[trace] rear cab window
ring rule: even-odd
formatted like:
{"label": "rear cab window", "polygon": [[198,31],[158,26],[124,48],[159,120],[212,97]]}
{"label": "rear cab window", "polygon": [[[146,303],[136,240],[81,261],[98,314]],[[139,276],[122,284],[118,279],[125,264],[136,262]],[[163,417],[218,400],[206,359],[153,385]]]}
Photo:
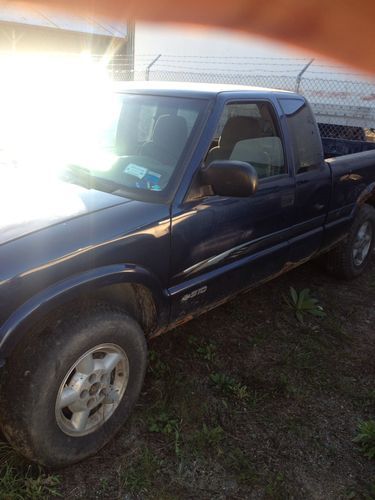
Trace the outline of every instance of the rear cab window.
{"label": "rear cab window", "polygon": [[296,175],[300,174],[320,170],[324,160],[321,139],[318,127],[311,109],[307,102],[303,99],[297,98],[280,98],[279,102],[286,116],[288,129],[292,138],[293,152]]}

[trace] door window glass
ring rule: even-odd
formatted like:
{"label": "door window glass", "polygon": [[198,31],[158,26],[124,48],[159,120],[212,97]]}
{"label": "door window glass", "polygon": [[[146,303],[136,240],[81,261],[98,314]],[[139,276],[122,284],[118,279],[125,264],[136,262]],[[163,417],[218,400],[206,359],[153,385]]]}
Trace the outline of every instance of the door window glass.
{"label": "door window glass", "polygon": [[248,162],[255,168],[260,179],[287,173],[282,143],[269,103],[259,102],[255,103],[233,103],[226,105],[222,115],[211,147],[206,158],[206,165],[215,160],[232,160]]}

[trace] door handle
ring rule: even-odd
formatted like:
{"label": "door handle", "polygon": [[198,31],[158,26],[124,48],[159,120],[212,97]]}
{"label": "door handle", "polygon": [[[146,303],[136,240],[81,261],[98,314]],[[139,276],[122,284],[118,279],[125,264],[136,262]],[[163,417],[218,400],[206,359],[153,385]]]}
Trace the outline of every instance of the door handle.
{"label": "door handle", "polygon": [[287,193],[289,194],[282,195],[281,198],[281,207],[284,208],[289,207],[294,205],[295,197],[294,193]]}

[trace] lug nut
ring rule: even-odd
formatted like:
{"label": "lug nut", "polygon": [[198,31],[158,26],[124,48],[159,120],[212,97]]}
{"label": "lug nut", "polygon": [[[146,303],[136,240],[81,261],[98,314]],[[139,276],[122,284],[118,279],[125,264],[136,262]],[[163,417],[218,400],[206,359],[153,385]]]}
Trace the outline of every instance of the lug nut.
{"label": "lug nut", "polygon": [[89,391],[89,392],[91,396],[97,393],[100,387],[100,384],[98,383],[94,383],[91,387]]}
{"label": "lug nut", "polygon": [[95,406],[95,398],[90,398],[87,402],[87,406],[90,410],[91,409]]}

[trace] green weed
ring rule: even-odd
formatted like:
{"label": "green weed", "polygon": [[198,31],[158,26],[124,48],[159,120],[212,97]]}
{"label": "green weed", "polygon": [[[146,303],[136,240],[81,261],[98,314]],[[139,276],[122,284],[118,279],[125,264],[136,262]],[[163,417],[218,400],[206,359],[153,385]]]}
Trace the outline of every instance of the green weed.
{"label": "green weed", "polygon": [[322,306],[318,304],[318,299],[311,297],[309,289],[304,289],[298,293],[293,287],[290,287],[290,297],[285,299],[287,304],[293,309],[296,317],[300,323],[304,324],[304,317],[307,313],[316,317],[320,317],[321,318],[326,316]]}
{"label": "green weed", "polygon": [[372,405],[375,404],[375,389],[369,389],[366,395],[367,403],[368,405]]}
{"label": "green weed", "polygon": [[196,352],[205,360],[211,362],[215,360],[216,354],[216,347],[213,343],[209,343],[196,347]]}
{"label": "green weed", "polygon": [[375,482],[374,482],[363,485],[360,489],[356,487],[348,489],[346,493],[345,498],[348,500],[374,500],[375,498]]}
{"label": "green weed", "polygon": [[34,469],[30,466],[23,470],[10,465],[3,465],[0,471],[0,488],[1,498],[8,500],[43,500],[52,496],[57,497],[61,496],[58,490],[60,480],[58,476],[54,475],[48,475],[43,473],[41,468]]}
{"label": "green weed", "polygon": [[233,395],[238,399],[242,401],[244,401],[249,399],[249,394],[247,386],[239,383],[236,383],[230,387]]}
{"label": "green weed", "polygon": [[131,465],[122,467],[119,472],[121,485],[123,489],[125,489],[126,493],[135,494],[150,493],[152,489],[159,472],[160,463],[155,455],[151,451],[147,446],[142,452],[138,459],[133,463]]}
{"label": "green weed", "polygon": [[249,392],[247,386],[242,384],[238,382],[233,378],[225,374],[221,373],[211,373],[210,376],[210,380],[214,383],[216,387],[224,393],[231,395],[242,401],[248,400],[249,396]]}
{"label": "green weed", "polygon": [[109,478],[103,478],[105,477],[101,478],[100,479],[99,483],[98,492],[99,494],[103,494],[107,491],[108,491],[111,485]]}
{"label": "green weed", "polygon": [[157,378],[162,378],[167,374],[170,372],[170,368],[168,364],[162,361],[159,355],[156,351],[150,350],[148,354],[149,362],[149,371]]}
{"label": "green weed", "polygon": [[284,481],[285,479],[283,474],[278,472],[275,476],[270,479],[266,487],[266,494],[270,497],[274,499],[283,499],[288,498],[284,489]]}
{"label": "green weed", "polygon": [[236,382],[233,378],[225,374],[221,373],[214,373],[210,374],[210,379],[215,385],[218,389],[225,393],[230,393],[233,386]]}
{"label": "green weed", "polygon": [[194,432],[187,441],[188,447],[192,452],[195,456],[199,456],[213,453],[217,456],[220,452],[219,448],[225,436],[225,433],[222,427],[218,425],[214,427],[210,427],[203,423],[202,429]]}
{"label": "green weed", "polygon": [[367,420],[369,421],[364,421],[359,424],[358,428],[358,432],[357,436],[356,436],[353,441],[359,444],[364,455],[371,459],[375,459],[375,420]]}
{"label": "green weed", "polygon": [[180,454],[181,427],[181,422],[175,418],[171,417],[167,412],[163,411],[155,416],[150,417],[149,422],[149,426],[148,428],[150,432],[160,433],[166,435],[174,437],[174,446],[176,455],[179,456]]}
{"label": "green weed", "polygon": [[16,468],[20,468],[28,465],[26,459],[17,453],[8,443],[4,441],[0,441],[0,467],[8,466]]}
{"label": "green weed", "polygon": [[200,343],[197,337],[193,336],[189,336],[188,340],[189,344],[193,346],[196,352],[203,360],[211,362],[215,360],[217,352],[217,348],[215,344],[211,342],[207,343]]}

